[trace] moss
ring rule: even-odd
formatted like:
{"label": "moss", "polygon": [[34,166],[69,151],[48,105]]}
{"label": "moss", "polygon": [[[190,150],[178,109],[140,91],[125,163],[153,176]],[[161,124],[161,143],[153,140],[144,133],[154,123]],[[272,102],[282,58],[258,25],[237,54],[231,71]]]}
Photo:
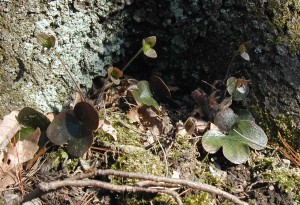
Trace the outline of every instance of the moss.
{"label": "moss", "polygon": [[52,151],[52,152],[47,154],[47,159],[46,164],[50,170],[51,169],[57,170],[62,169],[66,172],[69,173],[75,170],[78,165],[79,162],[77,158],[69,159],[69,157],[66,151],[62,149],[58,149],[57,151]]}
{"label": "moss", "polygon": [[157,194],[139,193],[129,193],[118,197],[118,205],[152,205],[150,204],[157,205],[177,205],[177,204],[173,198],[169,195],[161,194],[155,195]]}
{"label": "moss", "polygon": [[260,175],[263,176],[263,181],[268,182],[274,184],[278,184],[279,189],[285,190],[285,192],[290,194],[294,201],[298,202],[299,204],[300,200],[300,169],[298,168],[289,168],[283,165],[280,159],[273,157],[270,157],[266,158],[254,159],[256,166],[257,170],[262,170]]}
{"label": "moss", "polygon": [[[159,156],[153,155],[150,151],[141,149],[135,149],[130,150],[126,150],[129,152],[125,153],[121,153],[116,162],[112,167],[112,169],[139,173],[150,174],[158,176],[164,176],[164,171],[165,167],[164,163],[160,160]],[[132,179],[127,179],[122,181],[122,182],[133,183],[137,181],[138,180]],[[122,183],[119,181],[117,181],[117,183]]]}
{"label": "moss", "polygon": [[115,141],[112,136],[105,132],[101,130],[96,134],[97,141],[98,141],[100,145],[102,145],[109,146],[113,148],[118,148],[120,144],[121,145],[130,145],[138,147],[143,147],[143,143],[142,145],[143,140],[142,136],[139,132],[135,125],[132,124],[128,119],[125,114],[121,113],[116,113],[116,112],[109,116],[106,115],[105,118],[103,113],[100,113],[100,119],[105,119],[109,121],[114,129],[116,130],[117,134],[117,140]]}
{"label": "moss", "polygon": [[194,204],[201,205],[211,205],[215,204],[215,202],[211,196],[211,195],[206,192],[201,192],[201,191],[197,194],[190,194],[186,197],[183,200],[184,205],[196,205]]}
{"label": "moss", "polygon": [[279,188],[283,190],[291,196],[293,200],[296,204],[300,202],[300,169],[298,168],[292,168],[285,166],[282,162],[282,160],[276,157],[255,157],[257,158],[253,158],[253,164],[251,165],[254,173],[259,176],[262,177],[261,181],[270,183],[271,184],[277,184]]}
{"label": "moss", "polygon": [[300,128],[298,127],[297,126],[292,116],[290,115],[279,115],[279,117],[278,118],[274,120],[279,129],[281,134],[286,141],[295,149],[297,149],[299,152],[300,150],[300,143],[299,139],[300,133]]}
{"label": "moss", "polygon": [[176,140],[173,146],[172,145],[172,149],[168,155],[168,159],[170,163],[178,163],[179,160],[183,158],[187,158],[189,154],[190,155],[194,155],[196,150],[195,145],[192,145],[191,141],[190,143],[187,136],[176,135]]}
{"label": "moss", "polygon": [[271,11],[272,15],[272,20],[274,28],[275,29],[276,29],[279,35],[278,36],[276,40],[278,42],[284,42],[289,44],[292,52],[297,53],[299,52],[300,44],[300,15],[299,17],[300,11],[300,1],[298,0],[286,0],[282,1],[272,0],[268,2],[268,10]]}
{"label": "moss", "polygon": [[291,193],[293,199],[299,201],[300,201],[300,170],[296,168],[289,169],[284,167],[280,167],[273,170],[267,170],[264,174],[265,179],[269,181],[274,183],[278,183],[279,187],[284,189],[286,193]]}
{"label": "moss", "polygon": [[169,205],[177,205],[177,203],[174,199],[174,198],[169,195],[159,195],[157,196],[152,200],[153,204],[164,205],[162,204]]}

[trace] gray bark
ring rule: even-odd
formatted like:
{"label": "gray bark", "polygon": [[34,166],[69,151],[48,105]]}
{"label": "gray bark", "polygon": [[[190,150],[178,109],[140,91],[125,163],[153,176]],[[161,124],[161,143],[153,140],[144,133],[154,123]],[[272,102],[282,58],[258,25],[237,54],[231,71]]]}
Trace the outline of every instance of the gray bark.
{"label": "gray bark", "polygon": [[36,41],[36,34],[43,33],[54,35],[57,41],[56,50],[74,75],[76,81],[82,85],[83,89],[87,89],[91,87],[93,78],[98,75],[105,75],[107,67],[120,60],[123,55],[124,45],[124,41],[122,35],[124,28],[123,23],[125,14],[122,9],[131,2],[122,0],[109,2],[103,1],[86,2],[78,1],[45,1],[35,0],[27,1],[0,1],[1,23],[1,42],[0,53],[1,61],[0,110],[1,116],[13,109],[19,109],[26,105],[35,107],[45,112],[47,111],[60,110],[69,104],[74,97],[75,93],[74,91],[75,87],[56,56],[51,52],[46,55],[41,54],[41,48]]}

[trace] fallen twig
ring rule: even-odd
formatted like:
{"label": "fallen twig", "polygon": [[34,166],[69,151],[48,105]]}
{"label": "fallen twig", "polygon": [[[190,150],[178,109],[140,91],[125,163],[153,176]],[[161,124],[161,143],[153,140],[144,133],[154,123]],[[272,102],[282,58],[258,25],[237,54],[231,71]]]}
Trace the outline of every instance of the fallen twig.
{"label": "fallen twig", "polygon": [[248,204],[237,197],[227,192],[210,185],[182,179],[176,179],[144,174],[130,172],[126,172],[113,170],[95,170],[95,171],[87,173],[74,176],[66,180],[46,183],[41,183],[36,190],[24,196],[23,202],[28,201],[41,196],[51,191],[67,186],[92,186],[119,192],[127,191],[136,192],[164,193],[171,195],[180,205],[181,201],[179,195],[174,191],[167,189],[162,189],[146,188],[134,186],[124,185],[116,185],[109,183],[100,181],[92,180],[87,180],[86,178],[98,176],[106,176],[110,175],[122,177],[127,178],[132,178],[139,179],[148,180],[156,182],[161,182],[183,186],[203,191],[221,196],[235,203],[240,205],[244,205]]}
{"label": "fallen twig", "polygon": [[174,191],[168,189],[150,188],[146,188],[134,186],[124,185],[117,185],[101,181],[95,180],[91,180],[87,179],[83,180],[71,180],[67,180],[50,182],[48,183],[43,182],[39,184],[38,188],[36,189],[32,192],[27,195],[24,196],[22,204],[23,202],[29,201],[33,199],[41,196],[45,194],[67,186],[74,187],[96,187],[113,191],[118,192],[136,192],[157,193],[164,193],[172,196],[176,201],[179,205],[182,205],[182,202],[178,193]]}

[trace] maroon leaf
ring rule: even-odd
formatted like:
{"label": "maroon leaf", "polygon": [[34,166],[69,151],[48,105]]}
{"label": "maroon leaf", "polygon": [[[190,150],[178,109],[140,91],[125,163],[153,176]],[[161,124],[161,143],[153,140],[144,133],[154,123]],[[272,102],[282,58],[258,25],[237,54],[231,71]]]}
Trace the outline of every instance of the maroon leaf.
{"label": "maroon leaf", "polygon": [[51,123],[48,127],[46,133],[48,137],[51,142],[57,145],[62,145],[68,142],[69,139],[71,138],[69,132],[67,128],[67,119],[72,121],[76,122],[76,120],[72,110],[67,110],[69,111],[62,112],[55,116],[54,120]]}
{"label": "maroon leaf", "polygon": [[74,113],[76,117],[79,121],[85,125],[85,127],[91,130],[95,130],[98,128],[99,122],[99,116],[96,110],[93,106],[86,102],[80,102],[76,104],[74,108]]}

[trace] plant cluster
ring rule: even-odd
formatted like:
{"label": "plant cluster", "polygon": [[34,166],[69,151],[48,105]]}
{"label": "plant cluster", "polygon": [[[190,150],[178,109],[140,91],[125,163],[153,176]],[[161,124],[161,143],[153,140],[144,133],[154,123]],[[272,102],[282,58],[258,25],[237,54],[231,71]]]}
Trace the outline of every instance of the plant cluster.
{"label": "plant cluster", "polygon": [[[204,134],[202,138],[202,144],[204,149],[209,153],[216,153],[222,146],[224,156],[230,161],[236,164],[244,163],[248,160],[250,152],[249,146],[250,147],[257,150],[261,150],[265,148],[267,144],[267,137],[264,131],[259,126],[255,124],[253,116],[249,112],[242,110],[235,112],[230,108],[233,100],[240,101],[245,98],[249,91],[248,83],[251,81],[237,78],[231,77],[227,80],[226,89],[230,96],[225,98],[219,103],[217,103],[217,96],[213,93],[209,98],[198,90],[193,93],[198,97],[194,99],[209,103],[204,106],[215,127],[213,127]],[[201,99],[206,98],[208,99]]]}
{"label": "plant cluster", "polygon": [[[209,96],[202,90],[194,90],[193,95],[195,100],[199,106],[203,117],[205,117],[216,126],[211,126],[204,134],[202,138],[202,144],[205,150],[209,153],[216,153],[222,146],[224,156],[233,163],[239,164],[247,161],[250,151],[249,147],[258,150],[265,149],[267,142],[267,136],[259,126],[255,124],[254,119],[250,113],[243,111],[234,112],[230,107],[233,101],[241,101],[246,97],[249,91],[249,86],[250,80],[238,79],[234,77],[230,77],[225,81],[216,81],[213,86],[214,90]],[[58,58],[73,81],[81,98],[74,108],[62,112],[55,116],[54,120],[50,123],[44,116],[31,108],[24,108],[20,113],[18,118],[20,122],[28,127],[41,127],[51,142],[57,145],[62,145],[67,143],[67,150],[69,154],[76,157],[80,157],[89,149],[93,142],[93,132],[99,127],[99,116],[96,109],[90,103],[86,102],[84,96],[76,82],[67,68],[60,58]],[[108,76],[99,95],[102,99],[104,91],[114,85],[122,86],[126,85],[122,91],[127,102],[131,102],[138,105],[130,109],[128,117],[134,121],[139,121],[144,127],[149,128],[157,134],[162,134],[163,130],[163,123],[160,119],[160,108],[154,97],[163,100],[171,99],[171,94],[167,85],[158,76],[153,76],[149,82],[144,80],[138,81],[131,79],[122,79],[124,71],[142,51],[147,57],[156,58],[157,54],[153,48],[156,43],[156,37],[152,36],[142,40],[142,47],[123,69],[118,68],[113,66],[108,69]],[[37,41],[43,48],[48,50],[55,47],[55,37],[44,34],[37,35]],[[249,62],[250,58],[247,52],[248,42],[241,45],[233,58],[238,54]],[[195,128],[194,121],[190,117],[185,124],[185,128],[190,134],[194,132]],[[31,122],[26,121],[25,119],[31,119]],[[113,83],[108,86],[110,80]],[[40,125],[35,125],[37,121]]]}
{"label": "plant cluster", "polygon": [[[54,51],[56,55],[62,64],[65,70],[69,75],[73,82],[80,96],[79,102],[77,102],[73,109],[69,109],[61,112],[55,116],[54,120],[51,122],[41,113],[29,107],[26,107],[21,110],[18,116],[18,121],[26,127],[20,133],[24,133],[27,129],[32,131],[39,127],[52,143],[56,145],[60,145],[67,144],[67,150],[70,155],[76,157],[81,157],[92,145],[94,136],[93,132],[99,127],[99,115],[96,109],[90,103],[86,102],[83,93],[70,72],[58,54]],[[136,57],[142,52],[147,56],[151,58],[156,58],[157,56],[156,52],[153,48],[156,42],[156,36],[146,38],[142,42],[142,47],[132,59],[127,64],[122,70],[112,66],[108,70],[108,78],[103,87],[105,87],[109,79],[116,85],[120,85],[120,78],[122,77],[125,70]],[[141,81],[137,83],[137,89],[132,90],[132,94],[137,103],[152,106],[154,106],[157,110],[159,106],[153,98],[147,81]],[[56,40],[54,36],[45,34],[39,34],[37,37],[37,41],[43,48],[42,53],[45,53],[54,48]],[[100,93],[101,96],[104,93]]]}
{"label": "plant cluster", "polygon": [[[194,90],[193,95],[195,100],[199,106],[200,114],[202,117],[206,118],[211,122],[210,129],[207,130],[202,137],[202,147],[209,153],[214,154],[222,147],[224,156],[230,161],[236,164],[240,164],[246,162],[249,157],[250,151],[249,147],[256,150],[261,150],[266,147],[268,139],[264,131],[255,123],[254,118],[251,113],[245,110],[238,110],[234,111],[231,107],[233,101],[243,101],[249,92],[249,85],[250,81],[242,78],[238,79],[234,77],[230,77],[222,81],[217,79],[212,86],[213,90],[209,97],[202,89]],[[233,61],[237,54],[239,55],[244,59],[248,61],[251,60],[247,52],[247,47],[249,47],[249,42],[241,44],[231,61]],[[189,118],[184,125],[189,134],[195,132],[196,128],[196,124],[193,120],[193,118]],[[229,65],[226,76],[227,77],[230,67]]]}
{"label": "plant cluster", "polygon": [[[32,108],[28,107],[23,108],[17,115],[18,123],[23,125],[20,131],[21,140],[25,139],[24,143],[17,145],[27,147],[35,145],[34,149],[30,153],[30,159],[36,153],[39,147],[62,146],[57,152],[57,156],[53,157],[53,166],[58,167],[58,161],[64,161],[65,167],[74,171],[75,167],[80,164],[85,171],[95,167],[90,162],[81,157],[92,147],[99,145],[111,150],[118,150],[118,156],[113,159],[114,163],[109,166],[111,173],[117,173],[121,170],[133,173],[153,174],[157,177],[164,175],[170,180],[169,169],[173,172],[173,177],[176,182],[180,172],[187,172],[186,176],[195,174],[195,167],[201,171],[200,176],[205,168],[199,167],[199,161],[195,159],[198,155],[198,140],[201,139],[202,146],[207,153],[214,154],[221,148],[225,157],[230,161],[236,164],[241,164],[248,160],[250,153],[250,149],[261,150],[265,148],[267,143],[267,137],[263,130],[256,124],[253,117],[248,111],[236,109],[233,102],[238,102],[244,100],[249,92],[250,80],[232,77],[228,77],[229,67],[224,80],[217,80],[212,86],[212,91],[209,95],[200,89],[195,90],[192,95],[197,105],[196,110],[199,116],[193,115],[187,119],[185,123],[178,122],[175,130],[170,118],[164,108],[157,102],[163,102],[167,104],[180,107],[172,98],[171,91],[176,89],[169,87],[159,76],[152,76],[148,81],[144,80],[138,81],[134,79],[127,78],[124,73],[130,64],[142,53],[151,58],[156,58],[157,54],[153,47],[156,43],[156,37],[152,36],[144,39],[139,50],[127,64],[122,69],[112,66],[108,68],[107,75],[101,88],[94,89],[92,95],[95,99],[86,99],[71,73],[55,50],[55,37],[44,34],[37,35],[37,41],[43,48],[42,52],[54,52],[73,82],[79,95],[73,108],[64,110],[55,115],[53,120],[49,120],[46,116]],[[125,190],[136,190],[135,183],[139,183],[139,177],[123,179],[123,175],[113,175],[109,177],[110,183],[102,182],[101,188],[115,191],[117,186]],[[185,204],[205,203],[212,202],[209,194],[201,192],[193,192],[183,197]],[[247,60],[251,60],[247,51],[249,42],[240,45],[233,57],[232,62],[238,55]],[[178,204],[182,204],[177,192],[165,192],[171,195]],[[140,187],[141,191],[152,193],[158,182],[151,187]],[[113,110],[117,107],[122,114],[113,112],[112,116],[107,115],[107,111]],[[73,161],[67,163],[68,155],[79,158]],[[209,176],[215,179],[213,172],[209,166]],[[72,183],[77,186],[75,182],[67,179],[66,183]],[[157,153],[163,153],[163,162]],[[160,188],[154,193],[163,193]],[[13,166],[6,168],[11,170]],[[133,136],[132,132],[138,133]],[[175,133],[176,139],[172,138]],[[108,183],[110,188],[105,187]],[[229,198],[233,196],[225,195]]]}

